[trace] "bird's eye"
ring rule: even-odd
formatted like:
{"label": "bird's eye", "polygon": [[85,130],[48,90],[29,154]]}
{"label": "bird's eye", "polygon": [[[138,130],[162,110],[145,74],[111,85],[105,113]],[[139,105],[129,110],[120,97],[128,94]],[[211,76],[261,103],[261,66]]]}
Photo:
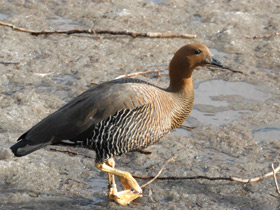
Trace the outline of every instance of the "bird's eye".
{"label": "bird's eye", "polygon": [[201,52],[201,50],[197,49],[196,51],[195,49],[195,54],[200,54]]}

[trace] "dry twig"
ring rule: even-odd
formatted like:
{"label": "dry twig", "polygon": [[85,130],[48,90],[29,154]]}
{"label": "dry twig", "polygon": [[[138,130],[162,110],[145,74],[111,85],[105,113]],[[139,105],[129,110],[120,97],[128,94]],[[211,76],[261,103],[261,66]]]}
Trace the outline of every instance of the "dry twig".
{"label": "dry twig", "polygon": [[[158,73],[160,72],[168,69],[168,67],[164,67],[162,68],[156,69],[144,71],[142,72],[135,72],[123,75],[121,75],[115,78],[116,79],[126,78],[137,77],[137,76],[149,74],[154,73]],[[93,82],[91,82],[92,85],[96,85],[99,83]]]}
{"label": "dry twig", "polygon": [[[276,190],[277,194],[280,195],[279,187],[278,184],[276,175],[277,173],[274,167],[274,166],[273,162],[271,165],[273,172],[274,184],[275,182]],[[280,166],[276,167],[279,168],[279,167]]]}
{"label": "dry twig", "polygon": [[[265,178],[267,178],[273,176],[273,174],[277,174],[278,173],[280,169],[280,164],[278,167],[271,172],[265,174],[261,176],[256,177],[249,179],[245,179],[231,176],[229,177],[217,177],[199,176],[192,176],[176,177],[172,176],[166,177],[157,177],[157,179],[162,180],[174,180],[193,179],[204,179],[214,181],[218,180],[231,181],[239,182],[244,183],[250,183],[259,181]],[[134,178],[145,179],[152,179],[155,177],[153,176],[143,176],[133,175]]]}
{"label": "dry twig", "polygon": [[0,64],[7,65],[12,65],[10,64],[17,65],[19,64],[19,62],[10,62],[0,61]]}
{"label": "dry twig", "polygon": [[190,38],[195,38],[198,36],[191,34],[171,33],[147,32],[145,33],[143,32],[138,32],[126,30],[117,31],[109,30],[88,29],[83,29],[63,30],[56,30],[52,31],[48,30],[37,31],[35,30],[31,30],[24,28],[18,27],[12,24],[3,22],[0,21],[0,25],[11,28],[14,30],[22,32],[29,33],[32,35],[38,35],[59,34],[66,34],[68,35],[77,33],[92,34],[96,35],[99,34],[121,35],[126,35],[130,36],[134,38],[138,37],[159,38],[185,38],[192,39]]}
{"label": "dry twig", "polygon": [[196,127],[187,126],[183,125],[180,125],[181,128],[188,130],[192,130],[196,128]]}
{"label": "dry twig", "polygon": [[157,179],[162,172],[163,170],[171,160],[173,160],[177,157],[175,156],[167,160],[160,170],[157,174],[156,176],[155,176],[149,181],[141,186],[141,188],[143,188],[148,185],[152,183],[153,181]]}
{"label": "dry twig", "polygon": [[[134,72],[118,76],[119,77],[117,77],[113,79],[130,78],[134,78],[138,76],[143,75],[154,73],[158,73],[159,76],[166,76],[160,74],[161,71],[168,70],[168,67],[163,67],[163,68],[148,70],[140,72]],[[225,69],[230,71],[234,73],[239,73],[243,74],[243,72],[236,70],[234,70],[226,66],[221,69]],[[187,130],[191,130],[192,129],[196,127],[192,127],[184,126],[183,125],[180,127],[187,129]],[[99,83],[95,82],[91,82],[92,85],[96,85]],[[212,71],[214,71],[211,67],[207,66],[208,69]],[[165,75],[168,76],[168,75],[169,74]]]}
{"label": "dry twig", "polygon": [[255,39],[268,38],[280,36],[280,33],[278,32],[274,32],[276,33],[262,35],[250,36],[246,36],[246,38],[253,39]]}
{"label": "dry twig", "polygon": [[[280,170],[280,166],[279,164],[277,168],[274,168],[274,164],[273,163],[271,164],[272,170],[272,172],[267,173],[263,175],[255,177],[250,179],[246,178],[240,178],[232,176],[226,177],[218,177],[200,176],[202,175],[194,176],[186,176],[180,177],[176,176],[160,177],[159,176],[170,161],[175,159],[177,157],[175,156],[166,161],[165,163],[156,175],[157,176],[147,176],[131,175],[135,178],[142,179],[152,179],[140,187],[143,188],[148,185],[150,184],[157,179],[160,180],[184,180],[189,179],[187,180],[198,179],[204,179],[212,181],[233,181],[243,183],[250,183],[259,181],[269,177],[273,176],[277,194],[280,195],[280,192],[277,180],[277,174]],[[93,157],[78,152],[72,151],[68,149],[66,150],[55,148],[50,148],[50,150],[67,153],[75,155],[79,155],[83,156],[87,158],[91,158]]]}
{"label": "dry twig", "polygon": [[164,67],[162,68],[156,69],[144,71],[142,72],[135,72],[123,75],[121,75],[115,78],[116,79],[118,79],[130,77],[136,77],[142,75],[144,75],[152,73],[158,73],[160,72],[168,69],[168,67]]}
{"label": "dry twig", "polygon": [[147,155],[151,155],[152,153],[153,152],[143,149],[138,150],[139,153]]}
{"label": "dry twig", "polygon": [[[164,67],[162,68],[150,70],[139,72],[135,72],[127,74],[121,75],[115,78],[116,79],[118,79],[130,77],[136,77],[142,75],[144,75],[152,73],[160,73],[161,71],[168,70],[168,67]],[[225,66],[221,69],[225,69],[230,71],[234,73],[238,73],[243,74],[243,72],[236,70],[230,68],[230,67]],[[207,67],[212,71],[213,71],[211,67]],[[92,84],[96,84],[98,83],[94,83]]]}
{"label": "dry twig", "polygon": [[69,149],[65,150],[57,148],[50,148],[50,150],[64,153],[68,153],[74,155],[79,155],[83,156],[87,158],[93,158],[90,156],[86,155],[82,153],[76,152]]}

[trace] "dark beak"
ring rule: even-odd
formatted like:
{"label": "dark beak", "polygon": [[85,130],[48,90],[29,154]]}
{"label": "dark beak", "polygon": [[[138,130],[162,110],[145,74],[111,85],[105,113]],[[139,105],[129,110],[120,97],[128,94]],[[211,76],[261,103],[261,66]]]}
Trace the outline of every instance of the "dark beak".
{"label": "dark beak", "polygon": [[207,61],[207,65],[210,65],[214,67],[217,67],[228,70],[234,73],[239,73],[243,74],[243,72],[236,70],[232,69],[229,67],[223,65],[220,61],[215,58],[216,57],[211,56],[211,59],[208,63]]}
{"label": "dark beak", "polygon": [[222,63],[214,57],[212,55],[211,60],[208,64],[211,65],[216,66],[222,68],[224,67]]}

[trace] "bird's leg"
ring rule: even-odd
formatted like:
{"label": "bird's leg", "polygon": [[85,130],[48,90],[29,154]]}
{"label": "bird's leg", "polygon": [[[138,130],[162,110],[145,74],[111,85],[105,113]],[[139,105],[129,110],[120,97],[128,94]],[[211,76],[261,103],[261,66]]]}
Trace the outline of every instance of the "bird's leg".
{"label": "bird's leg", "polygon": [[[111,185],[109,191],[109,198],[122,205],[126,205],[130,203],[133,200],[137,198],[142,196],[142,190],[141,188],[136,181],[129,172],[119,170],[114,168],[114,161],[111,159],[103,163],[95,163],[95,166],[100,170],[104,172],[108,173],[109,184]],[[126,190],[118,192],[115,183],[114,175],[118,176],[120,180],[124,186]],[[129,189],[133,188],[135,192],[134,192]]]}
{"label": "bird's leg", "polygon": [[[112,200],[114,200],[114,196],[117,192],[117,190],[115,180],[115,176],[113,175],[114,174],[108,173],[108,179],[109,187],[108,185],[109,191],[109,198]],[[106,166],[107,165],[113,168],[115,167],[115,162],[113,158],[110,159],[105,162]]]}

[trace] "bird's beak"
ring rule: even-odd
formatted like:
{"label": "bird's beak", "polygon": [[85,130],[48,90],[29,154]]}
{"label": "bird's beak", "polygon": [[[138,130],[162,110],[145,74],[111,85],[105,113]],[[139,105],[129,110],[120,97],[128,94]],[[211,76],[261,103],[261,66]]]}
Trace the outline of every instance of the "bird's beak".
{"label": "bird's beak", "polygon": [[211,57],[211,61],[207,64],[214,66],[216,66],[222,68],[224,67],[222,63],[214,57],[212,55]]}
{"label": "bird's beak", "polygon": [[229,67],[223,65],[220,61],[215,58],[216,57],[211,56],[209,60],[211,61],[205,61],[208,63],[205,65],[210,65],[216,67],[217,67],[231,71],[235,73],[239,73],[243,74],[243,72],[232,69]]}

